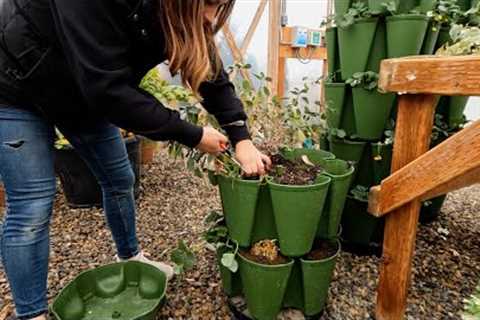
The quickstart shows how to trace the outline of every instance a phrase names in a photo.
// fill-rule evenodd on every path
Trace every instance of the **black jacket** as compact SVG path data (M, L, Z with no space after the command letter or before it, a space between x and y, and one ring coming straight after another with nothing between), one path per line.
M154 97L138 88L138 84L147 71L166 59L164 35L156 20L158 0L1 0L0 5L0 104L39 109L55 125L73 128L87 126L105 119L120 127L155 140L174 140L193 147L199 143L203 130L181 119L177 112L164 107ZM200 88L204 107L217 118L221 125L247 119L243 107L224 71L216 80L203 83ZM227 126L226 130L233 144L250 136L246 126Z

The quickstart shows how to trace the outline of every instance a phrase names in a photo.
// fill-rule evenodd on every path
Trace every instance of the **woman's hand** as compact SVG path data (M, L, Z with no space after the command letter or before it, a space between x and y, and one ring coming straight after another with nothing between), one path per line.
M269 170L271 165L271 161L269 157L261 153L253 144L251 140L243 140L238 142L235 148L236 159L238 160L247 176L261 176L265 175L267 170Z
M216 155L226 150L228 145L228 138L217 130L211 127L203 127L203 133L202 138L200 142L196 148L203 152L211 154Z

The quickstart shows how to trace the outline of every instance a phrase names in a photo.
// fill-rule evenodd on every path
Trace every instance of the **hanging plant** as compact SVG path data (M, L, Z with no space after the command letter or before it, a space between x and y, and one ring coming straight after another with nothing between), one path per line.
M366 71L368 72L359 72L354 74L351 78L347 79L346 83L350 85L352 87L357 87L361 86L365 89L371 91L377 88L378 86L379 75L377 73L370 71Z

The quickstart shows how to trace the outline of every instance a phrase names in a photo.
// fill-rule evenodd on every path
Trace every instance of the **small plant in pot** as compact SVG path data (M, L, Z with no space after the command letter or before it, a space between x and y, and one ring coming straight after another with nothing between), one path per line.
M342 80L348 79L356 72L362 72L366 69L379 18L372 17L372 14L364 2L355 2L352 6L345 14L337 16L335 20L338 27L338 36L340 63L342 74Z
M254 244L250 250L241 250L239 254L239 268L245 296L250 313L255 319L262 320L275 320L282 307L282 303L294 262L292 259L282 256L275 240L263 240Z
M269 174L270 176L267 180L270 190L274 215L282 254L295 257L301 256L310 251L312 246L323 209L331 180L331 178L321 173L325 170L320 166L315 164L305 155L300 158L288 159L280 153L272 156L272 169Z
M355 73L347 82L352 88L354 110L356 129L356 133L360 139L371 140L377 140L381 139L392 110L395 97L395 95L390 93L381 93L377 90L378 82L378 74L371 71Z

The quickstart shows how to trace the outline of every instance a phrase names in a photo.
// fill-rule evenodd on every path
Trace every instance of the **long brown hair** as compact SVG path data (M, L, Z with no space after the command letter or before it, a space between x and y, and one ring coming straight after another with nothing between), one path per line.
M166 47L170 70L172 74L176 74L180 72L184 85L189 86L197 96L201 82L214 79L221 71L222 65L220 57L215 41L215 36L221 29L230 16L236 0L160 0L161 4L159 18L165 34L166 42ZM216 24L212 26L204 17L204 10L207 5L220 5L217 15Z

